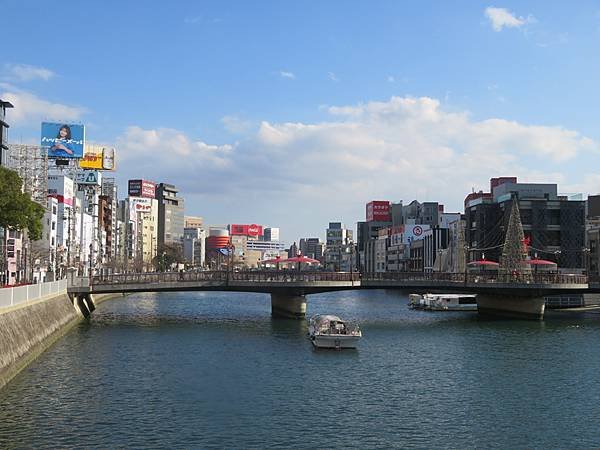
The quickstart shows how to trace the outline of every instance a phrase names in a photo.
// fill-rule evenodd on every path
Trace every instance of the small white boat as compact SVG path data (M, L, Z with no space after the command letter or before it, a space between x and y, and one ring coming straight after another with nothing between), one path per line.
M409 294L409 307L413 309L418 309L434 311L477 311L476 294Z
M338 317L333 315L315 315L310 319L308 331L310 340L316 348L331 348L335 349L352 348L356 348L359 340L363 335L357 324L351 324L344 321Z

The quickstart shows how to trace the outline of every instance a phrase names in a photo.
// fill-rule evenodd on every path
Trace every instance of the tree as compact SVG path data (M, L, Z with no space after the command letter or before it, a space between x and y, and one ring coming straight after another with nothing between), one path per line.
M0 227L19 230L27 229L30 240L41 240L43 227L44 208L40 205L31 200L30 196L22 191L22 180L17 173L4 167L0 167Z
M172 268L173 265L183 261L183 254L182 245L175 243L164 243L158 247L157 256L153 260L154 265L158 271L166 271Z

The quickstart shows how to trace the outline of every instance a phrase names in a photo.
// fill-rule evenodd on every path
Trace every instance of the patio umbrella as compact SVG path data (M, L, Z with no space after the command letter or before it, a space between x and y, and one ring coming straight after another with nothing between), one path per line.
M495 266L495 267L499 266L499 263L493 261L487 260L475 260L477 261L472 261L468 263L468 265L473 266Z
M543 265L557 265L557 263L552 261L540 259L533 259L529 260L526 260L525 263L532 265L540 266Z
M499 263L489 260L481 259L482 260L471 261L466 265L475 268L473 267L478 267L481 272L482 272L487 269L488 270L497 270L499 266Z
M526 260L525 263L535 267L535 272L537 272L539 267L541 266L550 269L557 267L557 263L552 261L535 258L534 259ZM555 266L553 267L550 266Z

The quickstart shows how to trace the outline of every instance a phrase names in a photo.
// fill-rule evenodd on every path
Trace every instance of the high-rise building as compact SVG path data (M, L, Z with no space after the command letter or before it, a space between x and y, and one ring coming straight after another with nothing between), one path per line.
M522 225L530 256L557 262L559 268L580 269L585 268L585 202L571 200L567 197L558 195L556 184L517 183L515 178L492 179L490 195L480 195L467 201L465 208L465 219L466 223L465 236L469 260L483 258L498 262L502 251L513 201L518 201Z
M157 186L156 193L156 197L158 201L158 246L160 248L166 244L183 245L184 221L184 199L178 196L178 189L173 185L165 183L161 183Z
M6 120L6 109L14 107L10 102L0 99L0 166L5 165L6 157L5 153L8 149L8 138L7 133L9 126Z
M302 254L310 258L316 259L323 262L323 257L325 249L325 245L320 238L301 238L299 242L299 249Z
M205 246L206 234L205 230L199 227L186 227L184 230L183 251L186 262L196 267L202 267L205 263Z
M348 230L342 222L330 222L326 232L327 239L325 253L325 267L330 270L337 271L341 270L342 255L346 250L347 246L352 245L353 239L353 234L352 230Z
M273 242L279 241L279 238L280 232L279 228L269 227L265 228L264 229L263 240L266 241L275 241Z

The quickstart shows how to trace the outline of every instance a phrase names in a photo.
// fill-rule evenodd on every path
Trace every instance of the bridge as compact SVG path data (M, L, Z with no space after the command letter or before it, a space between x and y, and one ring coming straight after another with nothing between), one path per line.
M485 314L536 319L544 318L544 296L557 294L590 292L587 276L575 274L555 274L543 273L518 276L514 275L462 273L430 273L410 272L365 274L342 272L273 270L267 271L215 271L109 274L98 275L91 278L73 278L68 289L69 294L85 315L94 310L93 294L151 292L196 291L222 291L267 293L271 295L272 315L303 319L306 313L306 295L332 291L364 289L388 289L409 290L416 293L432 292L477 293L478 312Z

